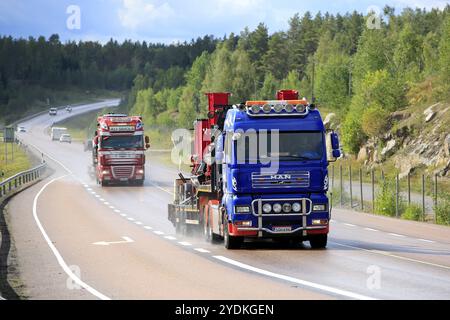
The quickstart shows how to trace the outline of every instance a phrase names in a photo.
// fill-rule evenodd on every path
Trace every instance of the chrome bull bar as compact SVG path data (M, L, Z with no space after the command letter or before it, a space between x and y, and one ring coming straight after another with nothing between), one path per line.
M251 204L252 210L252 214L258 218L258 228L245 228L245 230L254 231L258 231L258 237L263 237L263 231L273 234L291 234L303 230L302 235L307 237L307 229L320 229L324 227L307 227L307 216L311 214L312 210L312 201L307 198L286 198L284 199L259 199L253 200ZM267 228L263 228L263 217L302 217L302 227L300 227L290 231L280 232L274 231ZM294 202L294 201L301 202L301 212L297 213L278 213L267 214L262 212L263 202L276 202L281 202L285 201ZM306 203L309 202L309 210L307 210ZM255 203L257 203L257 209L255 213Z

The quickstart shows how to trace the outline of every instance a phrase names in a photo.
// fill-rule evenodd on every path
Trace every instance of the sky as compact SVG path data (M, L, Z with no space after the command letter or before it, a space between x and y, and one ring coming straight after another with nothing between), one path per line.
M75 40L91 40L105 43L111 38L121 41L127 39L168 44L186 41L207 35L222 37L233 32L238 35L246 26L252 30L262 21L268 26L270 33L287 29L289 18L296 13L302 14L309 11L314 15L318 12L342 13L356 11L366 13L372 10L380 12L385 5L393 6L399 14L405 7L420 8L444 8L450 1L440 0L293 0L0 0L0 35L10 35L16 38L23 38L43 36L48 37L52 34L58 33L62 41Z

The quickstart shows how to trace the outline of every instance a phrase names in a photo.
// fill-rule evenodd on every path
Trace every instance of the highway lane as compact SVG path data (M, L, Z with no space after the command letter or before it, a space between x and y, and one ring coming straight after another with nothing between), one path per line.
M111 298L250 298L351 298L412 299L450 299L450 237L448 228L367 215L343 210L334 210L328 250L311 250L308 246L288 247L270 242L248 242L242 250L228 251L219 244L206 244L198 237L180 239L167 219L167 205L172 199L171 188L176 169L159 163L150 156L147 166L147 180L144 187L114 187L102 188L96 185L92 172L90 154L83 151L81 144L62 144L50 141L45 129L53 120L44 115L23 124L31 130L20 137L31 143L51 157L50 161L57 171L54 176L66 174L61 164L72 174L56 182L45 190L40 201L43 224L63 256L83 270L83 278ZM136 238L134 243L112 246L100 250L91 244L96 241L120 240L122 236ZM142 285L150 275L158 275L160 281ZM49 207L53 196L62 200L59 206ZM31 297L42 297L37 287ZM148 290L156 285L161 291ZM19 219L13 226L18 228ZM56 294L65 289L58 288ZM15 201L20 202L21 194ZM52 163L53 158L60 163ZM91 236L80 237L85 233Z

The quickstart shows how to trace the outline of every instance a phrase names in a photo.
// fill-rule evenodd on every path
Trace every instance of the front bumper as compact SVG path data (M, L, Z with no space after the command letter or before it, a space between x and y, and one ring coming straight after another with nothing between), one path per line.
M295 198L291 197L287 198L278 197L272 198L264 198L256 199L251 202L251 212L247 214L233 214L229 226L230 234L234 236L246 236L263 238L267 237L271 238L276 237L305 237L316 234L327 234L329 231L329 223L330 215L328 209L328 202L326 196L313 197L313 201L307 197L303 197ZM291 203L296 202L301 203L301 212L275 213L264 213L262 210L264 203L275 203L281 203L286 202ZM319 202L325 204L325 211L312 211L313 205Z

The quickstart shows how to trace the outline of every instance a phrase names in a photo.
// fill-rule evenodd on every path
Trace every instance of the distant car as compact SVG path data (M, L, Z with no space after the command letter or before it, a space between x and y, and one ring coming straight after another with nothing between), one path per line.
M26 132L26 128L24 126L20 126L17 128L17 132Z
M66 142L71 143L71 135L69 134L62 134L59 140L61 142Z
M67 106L66 109L66 111L70 113L71 111L72 113L72 107L71 106Z
M56 116L57 114L57 108L50 108L49 113L50 116Z

